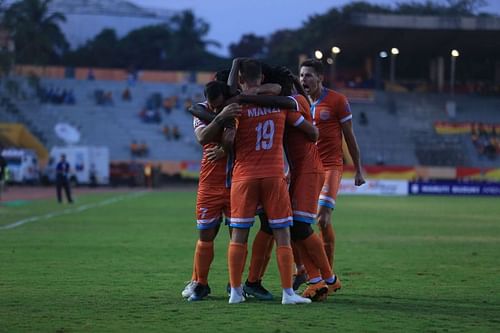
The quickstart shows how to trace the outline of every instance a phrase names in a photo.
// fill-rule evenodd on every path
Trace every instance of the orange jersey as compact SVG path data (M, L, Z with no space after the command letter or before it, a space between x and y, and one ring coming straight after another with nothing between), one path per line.
M291 126L287 126L285 136L285 149L291 172L294 173L314 173L323 172L323 168L318 150L318 148L314 142L310 141L305 133L298 129ZM290 96L297 104L297 110L304 118L306 120L313 123L309 104L304 96L300 95L296 95L294 96Z
M348 101L345 96L324 87L318 100L313 103L311 107L311 111L314 123L319 129L319 139L317 143L323 167L327 170L343 165L342 142L342 131L341 124L352 119L352 115Z
M286 123L298 125L303 120L303 116L299 112L291 111L275 108L261 107L252 105L248 105L243 108L241 116L238 119L238 126L236 134L234 146L235 152L235 160L233 174L233 181L273 177L284 177L283 141L284 130Z
M232 159L229 157L220 159L214 162L209 161L206 156L207 149L215 147L220 140L220 136L216 141L203 145L203 151L200 170L199 183L199 187L206 186L225 186L229 188L231 183L230 177L232 166ZM208 126L208 124L202 120L194 116L193 124L194 130ZM213 111L209 108L207 103L198 103L208 110Z

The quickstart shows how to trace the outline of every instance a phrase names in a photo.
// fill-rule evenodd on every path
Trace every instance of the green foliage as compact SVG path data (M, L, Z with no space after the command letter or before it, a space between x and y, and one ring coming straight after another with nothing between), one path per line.
M0 284L0 332L221 332L437 332L497 332L500 324L500 295L498 255L500 251L500 209L497 198L401 197L356 197L340 196L333 218L337 233L336 270L343 282L343 289L325 302L302 306L282 306L279 301L259 302L251 299L244 304L228 305L225 290L227 279L227 228L222 227L215 243L215 257L209 277L212 293L205 302L189 303L181 298L180 292L191 275L193 252L196 236L194 213L196 196L192 191L150 193L113 204L33 222L11 230L0 230L1 279ZM119 194L79 195L76 189L77 203L73 206L60 206L53 200L34 201L20 208L3 204L0 211L0 226L25 218L95 204ZM274 254L263 282L277 297L281 293Z
M121 39L118 38L115 31L111 29L105 29L92 40L76 50L68 53L63 62L69 66L104 67L122 68L131 66L142 69L174 69L183 70L212 69L228 62L209 53L205 48L214 43L204 39L209 30L209 25L201 19L196 18L191 11L184 11L174 16L169 23L144 27L131 31Z
M4 24L13 35L16 47L15 53L16 63L27 64L35 64L42 65L57 62L69 47L64 35L59 28L58 23L66 21L64 15L58 12L49 13L49 4L52 0L23 0L14 3L4 12Z
M252 57L259 58L266 54L266 37L257 36L251 33L243 35L238 43L233 43L229 45L229 49L232 57Z

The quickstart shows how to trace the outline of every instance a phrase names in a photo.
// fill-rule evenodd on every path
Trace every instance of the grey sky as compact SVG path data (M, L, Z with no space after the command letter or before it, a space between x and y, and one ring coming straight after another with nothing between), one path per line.
M176 1L154 0L130 0L135 3L145 7L177 10L192 9L197 17L202 18L210 24L211 28L208 38L219 41L222 45L222 49L211 49L219 54L228 55L227 47L230 43L239 41L240 37L247 32L265 36L279 29L288 28L298 28L311 15L324 13L330 8L344 5L351 1L345 0L256 0L252 1L230 0L186 0ZM500 0L489 0L489 5L481 10L495 13L500 15ZM386 0L374 0L368 2L383 4L392 4L396 1Z

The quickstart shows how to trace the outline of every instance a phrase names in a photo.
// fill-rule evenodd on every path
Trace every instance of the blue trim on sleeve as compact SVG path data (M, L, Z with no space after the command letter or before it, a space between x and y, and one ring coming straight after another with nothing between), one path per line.
M318 204L321 206L323 206L334 209L335 208L335 204L334 206L331 202L324 200L319 200Z

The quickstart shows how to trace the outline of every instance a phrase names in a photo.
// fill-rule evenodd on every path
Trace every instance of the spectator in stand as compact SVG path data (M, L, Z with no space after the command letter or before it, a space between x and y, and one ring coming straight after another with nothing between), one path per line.
M145 141L142 141L139 146L139 150L140 156L146 156L148 154L149 150L148 146Z
M131 93L128 87L126 87L122 94L122 100L125 101L131 101L132 99Z
M171 136L170 129L168 125L164 125L162 131L162 132L167 140L171 140Z
M186 111L187 111L191 108L193 104L191 99L189 98L187 98L184 103L185 112Z
M131 144L130 145L130 151L132 155L133 156L137 156L139 152L139 146L136 140L133 140Z
M114 104L113 99L112 93L111 91L107 91L104 95L104 105L114 106L112 105Z
M382 154L380 153L378 153L376 160L376 164L377 166L381 166L385 165L385 162Z
M174 125L172 131L173 138L177 141L180 139L181 135L177 125Z
M360 111L360 119L359 121L360 125L364 126L368 125L368 119L366 114L363 110L361 113Z
M169 97L164 99L162 104L164 111L168 114L170 114L175 104L172 97Z
M89 68L87 76L87 79L90 81L96 80L95 79L94 73L92 68Z

